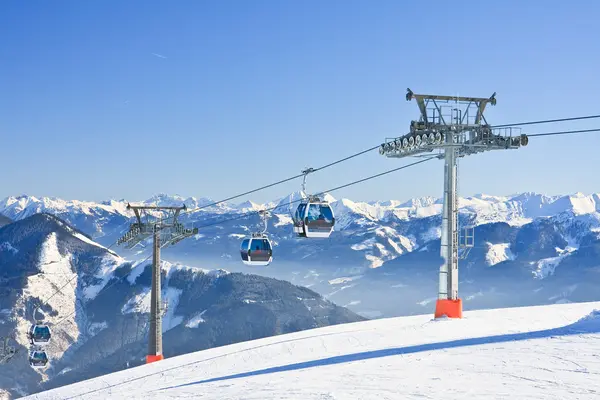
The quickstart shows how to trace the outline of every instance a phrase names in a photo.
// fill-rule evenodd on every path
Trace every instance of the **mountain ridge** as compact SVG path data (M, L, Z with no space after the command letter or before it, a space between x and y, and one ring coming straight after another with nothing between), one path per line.
M0 387L9 389L12 395L23 395L58 385L69 383L143 363L146 355L151 277L151 261L130 261L92 240L55 215L39 212L0 228L0 337L10 337L18 352L9 363L0 365ZM310 289L272 278L213 269L205 270L163 260L161 264L162 297L165 301L165 313L163 317L164 355L171 356L205 348L315 327L366 319L329 301ZM34 371L27 362L28 341L26 333L34 319L34 313L52 328L53 337L48 349L50 364L47 370Z
M518 203L525 205L525 209L520 210L525 218L533 218L552 215L565 211L572 210L578 215L600 211L600 193L585 194L580 192L552 196L533 192L524 192L505 196L478 194L471 196L459 197L459 209L477 208L486 204L493 209L493 204L507 203L507 205ZM8 196L0 201L0 213L13 220L20 219L43 210L52 210L58 212L64 212L78 209L89 214L93 208L130 217L134 214L125 208L129 201L124 199L113 199L98 201L67 200L57 197L19 195L21 196ZM382 210L405 209L417 209L435 208L429 211L438 215L441 211L442 199L429 196L413 198L405 200L354 201L347 198L337 199L327 193L324 198L331 203L343 203ZM240 212L276 207L274 211L293 209L300 198L300 192L296 191L271 201L263 203L246 200L239 203L223 202L204 209L208 211L218 211ZM158 193L145 200L132 202L132 204L165 205L185 204L188 208L187 213L194 212L196 208L202 208L209 204L215 203L213 199L206 197L188 197ZM432 214L422 213L422 217Z
M299 191L270 202L276 209L268 222L268 233L273 245L273 264L259 268L242 265L239 253L241 239L252 232L263 230L263 223L254 211L264 204L242 202L237 205L224 204L182 214L180 220L187 225L199 228L200 233L162 251L164 260L205 269L221 269L277 278L309 288L363 316L398 316L428 311L435 299L439 266L442 262L439 251L442 205L439 198L425 197L403 201L355 202L349 199L331 199L336 218L336 225L329 239L309 240L296 237L292 230L291 207L280 207L299 198ZM468 226L475 227L475 246L464 260L459 261L460 290L466 308L496 307L508 304L543 304L556 301L558 293L569 293L558 297L559 301L596 300L590 284L600 279L594 272L600 228L599 194L545 195L528 191L509 196L481 194L460 199L459 221L461 229ZM11 211L16 217L42 210L56 214L105 247L111 247L128 229L133 219L119 212L127 203L118 201L112 209L64 202L60 207L48 202L49 208L42 207L40 202L21 198L20 202L31 202L25 209L14 206L14 200L0 202L0 212ZM118 248L119 255L129 259L139 259L151 256L151 242L146 240L131 250ZM508 294L518 285L524 293L513 299ZM153 198L162 201L190 198L178 195L170 200L163 194Z

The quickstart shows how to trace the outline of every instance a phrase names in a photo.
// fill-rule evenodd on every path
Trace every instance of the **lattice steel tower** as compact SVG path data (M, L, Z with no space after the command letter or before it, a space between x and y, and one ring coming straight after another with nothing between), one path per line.
M425 157L432 156L445 160L443 212L442 210L441 255L444 260L439 273L439 287L435 313L436 318L443 316L454 318L462 318L462 302L458 295L458 271L459 249L462 250L461 257L465 257L474 244L474 228L466 228L459 244L457 177L458 158L481 152L493 150L516 149L527 145L528 137L520 133L520 128L509 127L493 128L487 122L483 114L487 104L496 105L495 93L489 98L464 97L416 94L407 88L407 102L415 98L421 114L418 121L411 121L409 133L401 137L388 139L380 147L379 154L392 158L401 158L410 156Z
M148 354L145 361L149 363L163 359L162 344L162 323L161 286L160 249L169 245L173 245L182 240L198 233L198 228L186 229L177 219L181 210L186 210L186 206L176 207L144 206L133 206L128 204L127 209L132 209L137 219L136 223L131 224L130 229L125 235L118 240L118 244L127 243L126 248L130 248L153 235L153 252L152 275L151 304L150 329L149 333ZM160 219L148 212L153 211L163 214Z

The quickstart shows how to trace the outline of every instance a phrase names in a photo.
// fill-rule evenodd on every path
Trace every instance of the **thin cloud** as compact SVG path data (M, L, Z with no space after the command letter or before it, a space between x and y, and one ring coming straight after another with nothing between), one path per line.
M153 55L160 58L166 59L167 57L160 54L154 53L150 53Z

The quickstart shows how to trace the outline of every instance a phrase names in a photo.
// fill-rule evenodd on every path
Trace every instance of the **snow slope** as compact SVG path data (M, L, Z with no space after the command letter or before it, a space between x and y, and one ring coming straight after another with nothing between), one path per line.
M42 246L39 259L39 274L27 277L27 284L18 300L14 313L14 317L17 323L17 333L14 337L18 343L25 347L29 347L29 341L26 333L31 325L31 321L18 314L16 310L24 308L26 303L33 298L43 299L55 313L44 312L40 309L36 317L52 325L56 324L62 320L64 316L69 316L63 323L69 323L68 335L63 332L53 332L52 341L48 346L48 353L57 358L62 356L70 340L77 340L80 334L75 320L76 288L75 275L71 263L71 255L61 255L58 248L57 235L53 231L47 238ZM66 284L73 279L72 284Z
M463 320L432 320L430 315L392 318L332 326L210 349L127 370L27 397L31 399L153 399L192 398L215 399L462 399L600 399L600 302L594 302L467 312Z

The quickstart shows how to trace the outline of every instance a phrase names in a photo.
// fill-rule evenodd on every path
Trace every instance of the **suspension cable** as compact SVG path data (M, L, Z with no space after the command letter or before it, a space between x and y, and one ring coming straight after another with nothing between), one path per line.
M180 215L184 213L188 213L212 206L268 188L305 176L305 172L292 177L281 180L222 200L181 212ZM354 185L360 183L403 169L437 158L437 157L424 158L425 159L361 179L320 193L330 192ZM520 125L528 125L588 119L600 118L600 114L584 116L547 120L531 121L512 124L496 125L492 127L504 127ZM311 172L319 171L346 161L379 148L379 145L367 149L314 169ZM527 137L534 137L580 133L595 132L599 132L600 129L588 129L584 130L575 130L552 132L528 134ZM200 226L202 228L220 224L227 222L244 218L259 213L255 211L241 214L235 217L213 223ZM75 276L69 280L42 303L45 304L78 276L76 273ZM278 205L262 211L271 211L282 206ZM301 199L288 202L287 206L302 201ZM106 249L109 249L117 243L115 242ZM58 323L61 323L66 317ZM147 261L148 257L143 262Z
M528 137L535 137L546 136L559 135L570 134L579 133L600 132L600 129L587 129L583 130L579 130L561 131L553 132L541 133L527 134Z
M586 116L572 117L556 119L547 120L531 121L517 123L511 124L506 124L490 126L493 128L516 126L532 125L550 123L570 121L600 118L600 115L588 115Z
M283 179L267 185L217 201L191 209L183 211L179 215L189 213L213 206L250 194L278 185L306 176L304 172L291 177ZM511 124L505 124L490 126L493 128L541 124L556 122L572 121L579 120L600 118L600 115L587 115L585 116L572 117L548 120L540 120L520 122ZM343 158L332 162L317 168L312 169L311 172L317 172L349 160L377 149L381 146L380 144ZM531 136L540 136L539 134Z
M302 173L267 185L265 185L260 187L249 191L214 202L188 210L180 212L180 216L182 214L188 213L213 206L250 194L296 179L301 177L306 176L306 173ZM343 158L322 166L318 168L311 169L310 173L316 172L330 167L349 160L374 150L380 146L378 145Z
M367 181L385 175L404 169L423 163L430 160L438 158L436 155L431 157L427 158L380 173L358 180L327 190L317 193L317 195L323 195L326 193L331 192ZM198 226L199 229L222 224L228 222L245 218L249 216L260 214L261 211L272 211L276 209L288 206L306 200L301 198L302 199L293 200L283 204L279 204L275 206L257 211L246 212L230 218L225 219L212 223Z

